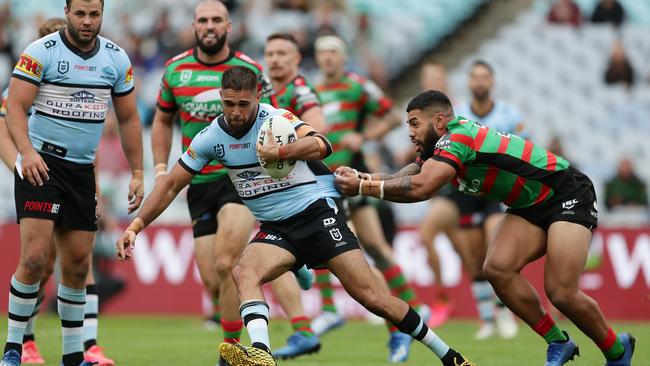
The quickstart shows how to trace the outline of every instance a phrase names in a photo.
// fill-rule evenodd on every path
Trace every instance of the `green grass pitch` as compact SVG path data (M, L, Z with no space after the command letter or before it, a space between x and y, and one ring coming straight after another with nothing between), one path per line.
M202 320L197 317L151 316L105 316L100 319L100 329L99 344L105 348L107 355L115 359L118 366L179 365L186 366L215 365L217 358L217 347L221 339L221 331L208 331L203 328ZM521 326L519 334L514 340L495 339L477 342L471 337L476 329L476 322L454 320L436 330L448 344L462 352L479 366L530 366L544 364L546 347L544 341L527 327ZM278 365L305 366L354 366L387 365L387 332L384 326L351 321L343 327L324 336L322 340L323 347L319 353L287 361L280 361ZM60 329L57 316L52 315L39 316L36 326L36 340L49 366L60 365ZM638 340L633 365L638 366L650 366L650 348L644 346L650 339L650 322L613 323L615 331L631 331ZM595 366L604 364L604 358L595 345L584 336L572 325L566 322L559 323L572 335L580 346L581 356L566 366ZM407 365L440 365L439 361L422 345L414 343ZM282 319L272 319L271 324L271 340L273 348L283 346L286 338L290 333L290 325ZM1 327L0 334L3 340L6 335L6 327ZM249 341L245 333L241 339L247 345Z

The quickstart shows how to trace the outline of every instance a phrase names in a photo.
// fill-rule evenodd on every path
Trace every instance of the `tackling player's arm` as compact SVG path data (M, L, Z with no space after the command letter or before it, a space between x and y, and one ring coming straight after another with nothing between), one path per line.
M129 203L128 212L131 213L141 206L144 195L144 185L143 181L144 177L143 164L143 149L141 123L136 104L136 93L132 92L126 95L113 97L113 102L119 126L119 131L123 149L124 152L132 171L132 177L129 186Z
M258 143L257 148L258 155L264 162L269 163L282 159L295 160L319 160L329 156L332 152L332 146L326 137L307 124L303 124L298 127L296 131L298 138L295 142L285 145L277 145L273 138L271 130L267 130L267 134L269 143L265 146Z
M341 191L348 196L365 195L397 202L414 202L426 200L435 194L438 190L452 179L457 173L453 166L444 162L428 159L422 166L418 173L412 175L396 176L394 178L386 180L372 180L360 179L358 175L349 170L343 170L336 177L336 184ZM410 170L404 171L404 168L401 174L409 174L415 171L414 163L406 167Z
M49 170L43 159L32 146L28 133L27 113L33 104L38 91L38 84L29 79L29 82L23 77L19 78L15 76L10 79L8 99L7 97L7 127L17 149L21 155L21 172L23 179L27 179L32 185L43 185L43 181L49 179L47 171Z
M169 205L178 194L181 189L190 183L190 182L195 175L178 163L172 169L167 178L160 181L146 198L138 214L118 240L116 244L117 254L120 260L129 260L132 254L126 249L130 246L134 245L136 235L160 215Z
M18 152L12 139L7 128L6 121L6 99L3 95L0 107L0 157L3 161L9 170L13 171L15 166L16 159Z
M324 131L326 124L324 115L321 106L313 106L305 111L299 116L301 120L308 124L317 131Z

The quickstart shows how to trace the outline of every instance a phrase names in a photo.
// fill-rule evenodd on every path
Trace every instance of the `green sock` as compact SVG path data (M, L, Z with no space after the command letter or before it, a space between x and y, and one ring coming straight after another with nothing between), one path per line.
M334 290L331 283L330 274L329 270L324 269L324 270L318 269L320 270L315 270L316 274L316 283L320 291L322 299L322 311L337 313L337 309L333 301Z
M546 342L550 344L552 342L563 342L568 340L568 339L564 333L562 332L560 328L555 325L553 325L546 334L543 335L543 337L546 341Z

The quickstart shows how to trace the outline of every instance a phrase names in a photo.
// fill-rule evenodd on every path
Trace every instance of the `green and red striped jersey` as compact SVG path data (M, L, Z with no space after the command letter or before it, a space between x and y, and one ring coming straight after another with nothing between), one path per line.
M351 150L342 148L340 142L343 136L351 132L362 132L364 119L369 115L384 116L392 107L392 103L375 83L349 71L338 82L330 84L323 84L316 87L322 106L327 125L326 136L333 146L333 153L322 161L332 170L343 165L349 165L354 154Z
M167 62L156 105L163 111L173 113L178 112L181 128L183 153L187 150L194 136L207 126L223 112L220 95L221 81L222 74L228 69L234 66L245 66L254 71L258 76L263 98L262 102L273 104L275 100L272 86L263 73L262 66L241 52L233 52L224 61L213 64L209 64L202 62L195 56L197 51L193 48L172 58ZM226 177L227 173L222 164L213 161L202 169L199 175L195 176L191 183L195 184L211 182Z
M320 102L316 91L312 85L302 76L298 75L280 90L276 92L277 107L285 109L289 111L301 119L303 113L313 107L320 106Z
M483 196L500 201L512 208L528 207L549 200L560 187L568 171L569 165L568 161L529 141L518 136L502 133L465 118L458 116L447 125L448 132L438 140L432 159L448 163L456 169L458 175L451 181L463 194Z

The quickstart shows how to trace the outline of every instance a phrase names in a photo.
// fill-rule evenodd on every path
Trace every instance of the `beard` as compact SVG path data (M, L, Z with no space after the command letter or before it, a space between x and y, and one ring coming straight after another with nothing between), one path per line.
M87 46L93 43L101 29L101 22L97 28L89 38L80 34L80 29L76 28L68 21L67 26L68 30L74 41L79 45L83 46Z
M424 161L430 158L434 155L435 148L439 138L434 131L433 127L429 127L429 129L426 134L425 138L421 145L421 149L419 153L420 158Z
M483 90L479 89L477 90L475 89L471 91L474 99L482 102L486 101L490 98L490 94L489 90Z
M206 45L195 31L195 38L198 46L200 50L206 54L211 56L216 54L223 49L226 43L227 39L228 32L226 32L220 37L217 36L217 39L215 43L211 45Z

